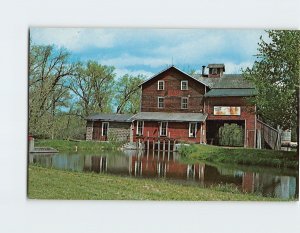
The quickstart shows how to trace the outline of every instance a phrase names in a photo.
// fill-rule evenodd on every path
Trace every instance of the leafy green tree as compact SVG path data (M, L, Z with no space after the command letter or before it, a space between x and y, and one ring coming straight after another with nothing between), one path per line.
M245 78L254 83L259 94L251 100L257 105L257 112L265 122L275 127L279 126L284 129L296 128L300 124L297 122L299 111L299 89L300 53L299 55L300 32L293 30L271 30L267 31L269 39L264 41L261 36L259 43L257 59L252 68L247 68L243 73Z
M116 93L115 97L117 105L116 112L119 113L136 113L138 112L140 108L141 90L139 86L145 79L145 76L141 75L135 76L133 76L126 74L116 83L116 87L115 91Z
M74 70L74 65L68 62L69 54L65 49L56 50L53 46L45 46L30 44L29 63L29 132L36 135L49 135L49 130L54 128L53 119L59 107L65 106L69 98L69 90L65 85L65 80L73 74Z
M94 61L89 61L85 64L79 63L76 66L76 72L70 81L69 87L75 95L75 97L77 104L77 114L84 119L86 117L91 114L95 112L112 112L112 104L114 81L115 76L114 71L115 67L102 65Z

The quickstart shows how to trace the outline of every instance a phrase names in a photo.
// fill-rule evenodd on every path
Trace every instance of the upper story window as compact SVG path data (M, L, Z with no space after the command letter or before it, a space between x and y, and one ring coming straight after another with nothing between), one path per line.
M183 80L182 82L181 80L181 90L188 90L188 81L187 80Z
M164 108L164 97L158 97L158 108Z
M188 97L182 97L181 100L181 109L187 109L188 107Z
M162 79L161 81L158 81L158 89L156 90L164 90L165 88L165 83Z
M137 121L136 130L136 134L139 135L143 135L143 130L144 122L142 121Z

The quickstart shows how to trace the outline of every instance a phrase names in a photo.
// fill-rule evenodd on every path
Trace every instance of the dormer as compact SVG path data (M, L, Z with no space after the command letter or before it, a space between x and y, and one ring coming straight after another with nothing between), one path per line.
M222 77L224 72L225 72L225 65L223 64L210 64L206 67L210 70L209 71L208 77L214 78L218 78Z

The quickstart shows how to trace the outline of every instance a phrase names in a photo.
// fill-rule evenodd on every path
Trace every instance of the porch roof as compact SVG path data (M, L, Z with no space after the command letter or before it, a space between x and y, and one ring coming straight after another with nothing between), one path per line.
M87 117L86 120L97 121L97 120L101 120L111 122L113 121L118 122L131 122L131 116L132 118L133 114L111 114L103 113L99 113Z
M176 113L158 112L142 112L138 113L131 118L134 120L153 121L160 121L179 122L203 122L206 120L207 116L207 114L199 113Z

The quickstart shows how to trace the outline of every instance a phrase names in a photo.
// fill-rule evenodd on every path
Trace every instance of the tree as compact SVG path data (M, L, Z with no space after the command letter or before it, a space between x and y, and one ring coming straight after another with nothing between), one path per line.
M112 112L111 100L113 96L114 77L115 77L114 71L115 67L102 65L94 61L88 61L85 65L79 62L76 66L76 72L71 81L70 82L69 87L75 95L77 99L77 109L79 110L78 115L82 117L83 119L89 115L95 112Z
M300 32L291 30L271 30L267 32L270 40L264 41L261 36L259 43L257 59L252 68L247 68L243 73L244 77L254 83L258 92L258 94L252 100L257 106L257 112L262 118L266 122L274 127L279 126L284 129L290 129L299 126L299 74L300 68L299 64L300 60L299 48L300 38Z
M117 105L116 112L119 113L136 113L139 111L140 103L141 93L139 85L145 80L145 76L141 75L136 76L132 76L127 74L120 79L116 86L116 95L115 97Z
M57 109L58 108L65 105L65 103L69 97L68 89L66 88L64 79L72 75L74 70L74 65L68 63L69 53L64 49L57 50L52 46L43 46L30 44L29 63L29 127L30 133L43 135L48 133L49 128L53 128L53 118Z

